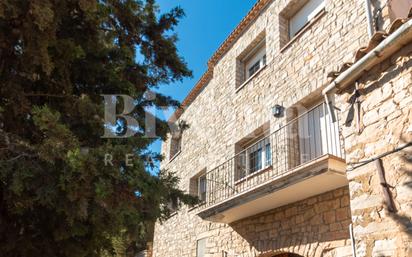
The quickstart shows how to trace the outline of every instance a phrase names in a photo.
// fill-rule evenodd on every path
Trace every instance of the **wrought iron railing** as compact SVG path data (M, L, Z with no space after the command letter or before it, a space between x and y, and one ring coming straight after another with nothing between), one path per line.
M320 157L328 154L343 158L343 153L340 141L338 120L332 117L326 104L323 103L298 116L279 129L242 150L233 157L206 173L206 199L204 203L201 207L203 209L226 200L244 192L259 186L267 181L282 177L287 173L291 172L299 166L312 161Z

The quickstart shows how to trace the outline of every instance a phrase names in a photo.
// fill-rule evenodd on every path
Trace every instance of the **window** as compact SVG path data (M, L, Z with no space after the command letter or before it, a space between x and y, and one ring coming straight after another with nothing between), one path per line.
M262 169L262 148L259 148L254 151L249 153L249 158L248 156L249 162L249 173L253 173Z
M310 0L299 10L298 10L296 14L292 16L289 20L289 39L291 39L297 34L313 19L325 8L325 0Z
M321 100L320 102L314 101L312 96L306 103L301 102L295 107L291 107L296 110L290 110L294 115L290 117L293 121L289 123L287 127L289 135L288 136L288 142L289 168L293 168L297 166L314 160L327 154L333 155L338 157L342 157L340 143L338 123L333 121L328 106ZM333 101L329 104L333 105Z
M170 160L174 158L181 150L182 138L181 133L178 134L180 135L173 135L171 139L170 148L170 153L169 158Z
M257 72L260 68L260 61L257 62L249 68L248 73L248 77L250 77Z
M266 33L264 29L238 56L236 59L236 89L240 88L250 79L266 66L267 62L266 49Z
M197 241L196 257L205 257L206 253L206 241L207 239L205 238L203 239L201 239Z
M245 80L249 79L251 77L266 65L266 49L264 45L264 41L257 46L257 47L244 61L245 69L245 73L246 75L244 79Z
M207 201L206 200L207 186L206 174L205 174L201 176L200 176L198 180L199 180L198 183L199 187L198 194L199 199L203 202Z
M267 143L265 147L265 162L266 166L271 166L272 164L272 152L270 143Z
M236 155L236 175L235 180L239 180L247 176L270 167L272 164L272 151L269 137L259 137L252 141L253 143L242 146L241 149L242 149L240 153Z
M169 217L174 216L172 215L176 214L179 209L179 201L176 199L172 200L171 200L165 205L164 206L164 207L169 215Z
M203 170L195 176L190 179L190 183L189 188L190 194L194 196L197 196L201 202L205 202L206 201L207 193L207 184L206 173L206 169Z

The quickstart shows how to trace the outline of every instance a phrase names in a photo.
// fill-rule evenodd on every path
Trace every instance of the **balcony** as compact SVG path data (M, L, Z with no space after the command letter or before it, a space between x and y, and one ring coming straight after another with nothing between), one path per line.
M217 222L228 223L319 194L344 186L348 184L345 173L346 167L340 141L338 121L334 121L328 110L326 104L321 104L300 115L281 128L244 149L222 164L206 173L206 181L204 202L198 209L198 215L203 219Z

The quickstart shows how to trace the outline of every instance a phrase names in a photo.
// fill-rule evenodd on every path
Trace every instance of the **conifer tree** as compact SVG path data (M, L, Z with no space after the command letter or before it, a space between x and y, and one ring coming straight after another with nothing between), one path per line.
M156 90L161 85L181 80L191 74L176 48L176 37L174 29L184 14L179 7L161 15L154 0L1 0L0 5L0 255L10 257L91 257L113 252L113 239L127 237L129 241L137 241L145 236L147 225L157 219L167 217L169 210L162 207L171 201L190 204L196 200L177 189L178 179L172 174L162 171L155 175L148 172L153 161L162 158L157 154L149 151L148 147L155 139L144 136L146 107L177 107L179 103L169 97L159 94L154 98L145 98L147 90ZM130 95L137 103L132 116L143 126L133 137L120 139L102 138L105 123L103 98L104 94ZM155 132L161 139L165 139L169 130L168 123L156 116ZM104 164L104 158L107 153L112 154L114 166ZM132 167L126 165L125 154L132 154Z

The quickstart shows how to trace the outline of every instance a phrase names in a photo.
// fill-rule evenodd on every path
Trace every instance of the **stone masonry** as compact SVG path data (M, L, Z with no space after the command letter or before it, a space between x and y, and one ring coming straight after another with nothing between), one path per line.
M207 237L208 256L221 257L223 250L231 256L257 256L262 253L266 256L272 256L277 253L284 252L293 252L305 256L344 256L349 256L350 251L349 232L348 227L350 223L349 193L347 188L341 188L336 190L264 213L239 221L235 222L229 226L217 223L203 221L198 217L191 215L192 210L186 210L178 213L163 224L156 227L155 248L155 256L167 256L173 253L173 256L196 256L196 240Z
M167 220L156 224L153 245L153 257L195 257L197 240L206 238L206 257L253 257L257 256L270 257L287 252L309 257L332 256L352 256L349 224L353 223L357 257L412 256L411 244L412 182L412 153L410 148L382 158L388 183L397 209L393 214L386 210L374 162L352 170L356 163L384 153L412 140L412 51L409 45L398 53L360 78L362 115L362 132L358 134L353 124L343 125L352 105L348 101L353 93L353 87L335 97L336 106L339 110L340 130L346 156L349 185L228 224L206 221L196 215L197 208L184 207ZM357 49L368 43L367 26L363 0L326 0L325 12L289 43L284 34L285 19L293 14L300 0L267 1L267 4L230 46L213 67L213 75L201 89L196 97L178 118L187 122L191 126L182 133L181 151L170 159L170 139L163 143L162 152L166 158L161 164L163 168L175 173L181 178L179 188L190 192L190 179L205 170L211 170L236 154L236 144L267 123L271 132L288 122L287 117L273 119L272 107L279 103L287 109L297 106L308 108L307 101L322 101L321 90L329 83L326 74L352 59ZM239 58L255 44L257 38L265 38L267 66L245 84L239 84ZM383 9L380 24L386 28L390 23L388 9ZM374 11L386 1L375 1Z
M348 163L355 163L348 166L348 176L350 189L352 217L357 245L358 257L367 256L412 256L412 149L408 148L382 158L386 178L397 212L390 212L385 204L375 162L356 168L359 162L367 160L393 150L407 143L412 142L412 45L409 45L392 57L365 74L359 81L361 96L362 119L361 132L357 132L354 123L343 127L342 133L345 138L345 149ZM336 106L342 109L342 117L347 117L351 106L347 101L352 95L354 88L350 88L340 96Z

